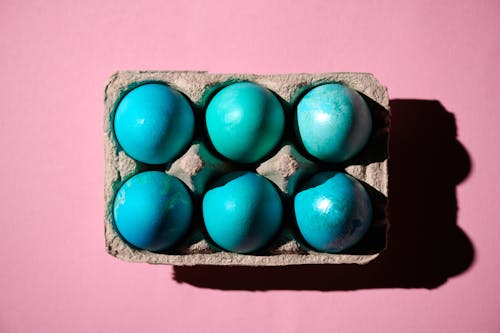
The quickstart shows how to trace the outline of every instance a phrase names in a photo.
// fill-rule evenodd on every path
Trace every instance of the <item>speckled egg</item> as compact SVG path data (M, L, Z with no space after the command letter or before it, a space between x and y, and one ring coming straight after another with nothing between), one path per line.
M135 247L151 251L160 251L165 250L176 244L186 234L191 222L193 206L191 196L181 181L174 177L159 171L149 171L135 175L124 183L117 193L114 202L113 210L115 226L122 237Z
M372 126L372 121L369 107L361 95L357 92L341 84L334 83L317 86L306 93L297 105L297 122L298 132L305 149L313 156L323 161L335 163L343 162L353 157L362 150L370 137Z
M304 239L311 247L319 251L333 253L338 253L356 244L366 233L371 223L372 217L372 205L368 194L362 184L352 177L346 174L338 172L323 172L314 176L294 198L294 210L298 228Z
M267 89L250 82L240 82L228 86L219 91L209 103L206 112L206 124L209 137L216 150L224 156L234 161L242 163L253 163L262 159L273 150L281 139L284 129L284 111L276 96Z
M207 232L213 241L222 248L228 251L242 253L254 252L269 244L280 228L283 213L282 202L279 194L272 184L264 177L252 172L233 172L221 178L212 189L205 194L202 205L203 216Z
M119 103L114 118L114 131L118 142L127 154L138 161L149 164L163 164L171 161L184 150L191 140L194 132L194 117L192 108L184 96L177 91L164 84L156 83L140 85L128 92Z

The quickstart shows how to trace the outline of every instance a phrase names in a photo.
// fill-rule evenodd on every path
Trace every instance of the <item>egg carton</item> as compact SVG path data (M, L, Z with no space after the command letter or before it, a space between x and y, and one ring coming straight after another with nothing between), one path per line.
M364 264L376 258L386 247L388 224L386 209L388 183L387 152L390 118L388 92L370 73L273 74L269 75L243 74L219 74L200 71L121 71L112 75L105 89L104 137L105 165L104 197L105 201L105 245L108 253L125 261L158 264L187 265L226 265L271 266L311 264L342 264L349 263ZM211 242L204 228L201 211L201 199L210 182L229 172L239 170L248 170L256 172L271 180L281 190L284 206L284 218L283 225L278 235L268 247L256 253L241 254L224 251ZM128 91L142 84L153 82L164 83L184 94L189 100L195 114L196 128L192 144L184 153L171 163L164 165L150 165L134 160L123 151L115 138L112 125L115 110L120 100ZM284 136L279 146L261 163L246 165L229 162L216 152L209 141L204 124L204 111L211 97L219 90L228 84L241 81L251 81L269 89L278 97L283 106L287 123ZM120 237L113 222L113 202L115 194L124 182L134 174L149 170L161 170L182 180L192 192L195 210L192 226L187 236L173 249L160 253L155 253L133 247ZM302 182L318 172L328 170L343 171L360 180L369 193L373 208L373 221L367 233L359 243L341 253L333 254L318 252L308 247L300 235L294 221L292 205L294 191ZM329 164L316 161L304 151L294 132L294 110L301 97L312 87L327 82L341 83L359 92L369 105L373 122L372 134L365 148L354 158L342 164Z

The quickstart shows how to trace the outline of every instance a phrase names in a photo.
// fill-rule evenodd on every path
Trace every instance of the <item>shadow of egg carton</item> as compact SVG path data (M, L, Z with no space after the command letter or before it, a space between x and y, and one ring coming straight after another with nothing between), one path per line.
M124 71L113 74L105 88L104 140L105 156L105 240L108 253L126 261L159 264L188 265L233 265L268 266L310 264L332 264L351 263L364 264L374 259L385 249L388 224L386 211L388 179L387 162L387 148L390 120L388 92L370 73L283 74L267 75L243 74L218 74L203 72L173 71ZM211 182L224 174L236 170L251 170L268 178L280 189L283 197L284 211L283 227L273 243L261 251L251 254L239 254L224 251L214 245L206 234L201 215L201 198ZM196 130L192 144L184 153L171 163L158 166L141 163L126 155L117 142L112 127L114 112L121 98L130 90L142 84L160 81L181 92L191 101L196 121ZM244 165L229 162L218 154L211 145L204 128L204 111L209 100L218 90L227 85L238 81L251 81L269 89L279 98L284 107L287 126L282 142L268 158L260 164ZM147 170L161 170L180 179L193 193L195 211L191 230L181 243L165 253L155 253L135 248L122 239L114 227L112 207L115 193L126 180L135 174ZM311 177L314 173L328 170L344 171L361 181L369 193L373 207L373 221L367 234L357 245L339 254L322 253L313 250L306 245L295 226L292 205L292 195L302 181ZM300 99L311 87L328 82L341 83L361 93L369 105L373 122L372 134L365 148L354 158L344 163L335 165L319 162L307 156L293 132L293 110Z

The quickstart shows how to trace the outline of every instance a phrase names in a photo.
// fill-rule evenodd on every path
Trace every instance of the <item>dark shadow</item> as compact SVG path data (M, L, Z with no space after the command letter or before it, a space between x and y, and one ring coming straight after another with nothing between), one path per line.
M456 224L457 214L456 186L468 176L472 163L465 149L456 139L457 133L454 115L446 111L438 101L412 100L392 100L390 104L392 113L389 153L389 201L388 212L390 224L388 248L374 261L364 266L352 265L313 265L274 267L234 267L214 266L174 267L174 279L180 283L187 283L198 287L228 290L350 290L380 288L438 288L451 277L460 274L469 268L474 259L473 245L466 235Z

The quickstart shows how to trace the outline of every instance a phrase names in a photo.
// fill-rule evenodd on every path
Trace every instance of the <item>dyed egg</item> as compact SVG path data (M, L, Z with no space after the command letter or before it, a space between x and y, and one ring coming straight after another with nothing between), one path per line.
M128 92L120 102L116 110L114 120L114 131L119 144L128 155L139 161L150 164L161 164L169 162L183 151L191 140L194 130L194 116L190 105L184 96L177 91L163 84L155 83L141 85Z
M299 135L306 150L313 156L323 161L336 163L345 161L355 156L366 144L371 134L372 122L370 111L367 104L359 93L341 84L332 83L318 86L310 90L299 102L297 108L297 124Z
M218 92L209 103L206 112L206 124L209 137L216 150L224 156L232 160L243 163L253 163L259 161L273 150L281 139L284 129L284 111L278 99L268 90L254 83L242 82L229 85Z
M372 217L372 205L368 194L362 184L350 176L339 172L323 172L314 176L294 198L294 210L298 228L304 239L310 246L319 251L333 253L341 252L357 243L366 233L371 223Z
M113 209L115 225L120 235L131 244L138 248L153 251L161 251L169 248L179 241L186 233L189 228L192 216L192 201L189 193L181 181L174 177L159 171L149 171L135 175L124 183L115 196Z
M221 178L212 189L205 194L202 205L203 216L207 232L213 241L222 248L229 251L241 253L253 252L262 248L268 244L277 233L281 225L283 210L280 196L272 184L264 177L252 172L233 172Z

